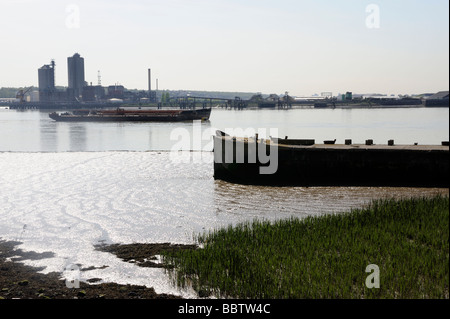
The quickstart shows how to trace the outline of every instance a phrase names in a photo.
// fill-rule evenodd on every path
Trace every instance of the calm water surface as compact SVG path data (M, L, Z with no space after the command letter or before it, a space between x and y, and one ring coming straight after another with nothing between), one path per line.
M226 130L246 129L262 130L260 136L269 136L271 127L278 130L278 137L305 138L315 139L319 144L324 140L337 139L337 143L344 143L344 139L351 139L356 143L363 143L367 139L373 139L375 143L386 144L389 139L393 139L399 144L437 144L449 139L449 108L400 108L396 109L333 109L247 110L241 111L213 109L210 121L200 124L204 140L200 147L193 142L183 148L211 150L207 137L217 129ZM194 137L194 123L56 123L48 117L48 112L28 111L0 110L0 151L41 152L87 151L108 151L125 150L130 151L171 150L179 144L175 130L186 130Z

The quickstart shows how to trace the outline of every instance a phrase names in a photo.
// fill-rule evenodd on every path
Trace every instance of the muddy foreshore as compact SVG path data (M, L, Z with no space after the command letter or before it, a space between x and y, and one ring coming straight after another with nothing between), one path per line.
M0 299L181 299L181 297L167 294L157 294L154 289L145 286L129 285L121 285L113 283L94 284L100 279L94 278L87 281L93 284L80 282L80 288L68 288L60 273L53 273L45 274L39 273L42 269L24 265L21 261L26 260L32 260L50 258L54 254L50 252L43 253L25 252L15 247L21 242L0 241ZM114 254L125 261L133 262L142 267L162 267L162 265L154 262L154 256L164 249L185 249L193 246L162 244L138 244L122 245L116 244L95 247L96 249Z

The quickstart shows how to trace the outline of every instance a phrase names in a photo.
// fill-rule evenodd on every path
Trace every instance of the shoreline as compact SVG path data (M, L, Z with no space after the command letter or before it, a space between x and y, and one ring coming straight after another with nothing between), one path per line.
M0 240L0 300L5 299L184 299L179 296L167 294L157 294L154 289L145 286L133 285L123 285L112 283L91 284L80 282L80 288L68 288L60 273L53 272L46 274L38 273L43 269L24 265L20 261L28 259L42 259L50 257L54 253L48 252L39 254L34 252L25 252L15 247L21 242L7 241ZM136 250L140 247L135 247L135 250L130 250L131 255L136 255Z

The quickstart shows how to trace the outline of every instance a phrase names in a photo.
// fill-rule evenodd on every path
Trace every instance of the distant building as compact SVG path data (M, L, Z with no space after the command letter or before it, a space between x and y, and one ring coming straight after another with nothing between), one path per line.
M45 65L38 69L39 96L39 101L43 102L47 102L53 100L55 89L55 63L52 59L51 65Z
M279 102L280 98L281 97L276 94L270 94L269 97L268 96L266 100L272 102Z
M438 100L442 100L449 99L449 91L441 91L428 97L427 99Z
M79 99L82 95L83 89L86 85L85 79L84 64L84 59L77 53L72 56L73 57L68 57L68 82L70 94L76 99Z
M88 102L99 101L104 99L105 97L105 91L103 87L98 85L99 86L95 86L89 85L91 86L87 86L83 87L82 92L82 97L83 101Z
M37 90L33 90L30 94L30 102L37 102L41 101L39 99L39 91Z
M450 106L449 99L449 91L441 91L437 93L430 96L424 100L424 105L428 107L448 107Z
M113 85L108 87L108 98L111 99L122 99L124 98L124 94L125 88L121 85Z
M52 92L55 88L54 64L54 61L51 62L53 63L49 65L45 65L38 69L39 90L40 91L51 90Z

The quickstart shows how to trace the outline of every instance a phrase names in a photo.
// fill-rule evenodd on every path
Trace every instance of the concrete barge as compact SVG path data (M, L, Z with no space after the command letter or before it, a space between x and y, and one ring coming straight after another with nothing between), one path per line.
M56 121L65 122L175 122L201 120L204 121L209 120L212 108L192 110L127 110L119 108L114 110L78 110L71 113L67 112L61 113L59 114L55 112L49 114L50 118Z
M315 144L315 140L298 140L278 139L264 140L256 138L238 138L229 136L219 131L214 138L214 178L240 184L245 184L279 186L378 186L413 187L449 187L449 149L448 142L442 142L442 145L394 145L393 141L389 141L389 145L373 145L369 139L365 145L352 144L347 140L347 145L334 144L335 141L326 141L327 144Z

